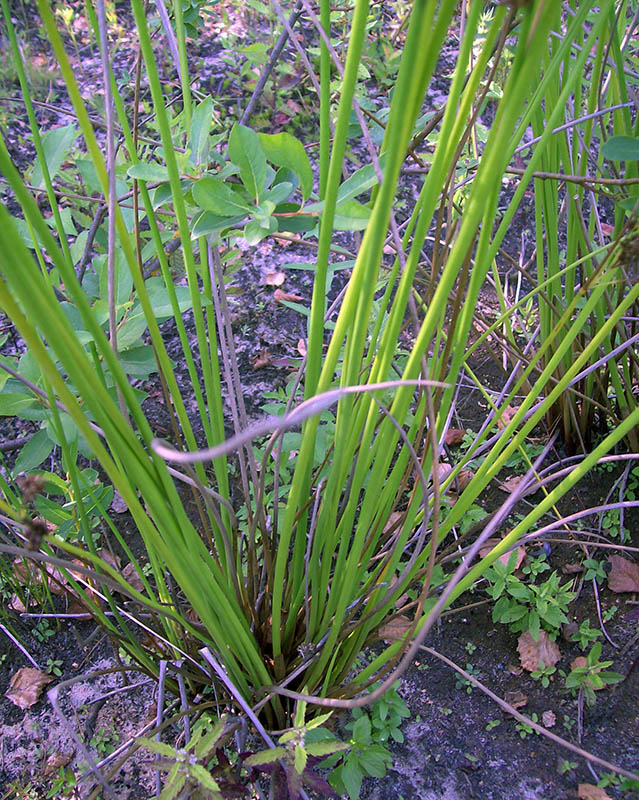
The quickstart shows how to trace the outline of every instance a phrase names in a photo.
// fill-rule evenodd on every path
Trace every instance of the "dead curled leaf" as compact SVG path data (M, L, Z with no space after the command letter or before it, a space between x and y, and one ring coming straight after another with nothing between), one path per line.
M614 555L608 560L611 568L608 578L608 585L611 590L616 593L629 592L639 592L639 564L636 564L618 555Z
M555 726L556 722L556 717L555 713L551 710L546 710L548 711L543 712L541 718L543 726L547 728L551 728Z
M518 650L522 667L529 672L534 672L540 668L540 662L545 668L554 666L560 659L560 651L558 646L550 640L547 632L542 629L539 634L539 640L535 641L528 630L520 636L518 642Z
M288 302L292 302L299 301L303 299L302 297L293 293L287 293L278 288L274 291L273 296L274 300L281 303Z
M54 681L54 677L46 674L35 668L27 667L18 670L12 677L7 691L5 695L10 701L20 708L24 710L34 705L38 700L44 687L48 684Z

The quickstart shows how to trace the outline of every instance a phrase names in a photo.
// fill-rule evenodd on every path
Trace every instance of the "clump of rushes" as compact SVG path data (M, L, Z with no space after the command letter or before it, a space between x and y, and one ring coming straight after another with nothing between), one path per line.
M108 43L104 41L108 135L114 135L116 117L126 147L118 153L118 179L126 179L134 198L134 219L115 202L115 149L105 161L47 1L37 0L42 22L71 97L96 190L110 209L95 243L103 258L107 305L89 300L89 281L78 281L68 227L64 226L25 80L23 87L54 227L48 224L0 141L0 171L13 191L34 238L27 247L5 207L0 210L0 306L20 332L40 373L34 390L59 442L78 510L83 547L45 533L42 552L84 560L111 612L69 572L68 579L103 627L144 671L157 676L160 660L185 658L181 671L192 693L216 679L234 702L256 703L267 692L261 715L274 729L287 727L293 700L344 707L362 706L388 690L442 610L464 591L639 422L634 409L472 569L470 555L455 573L445 573L438 562L452 532L494 476L599 352L639 292L639 285L606 309L606 317L575 354L573 346L604 299L605 280L591 281L591 291L562 316L562 333L547 364L534 362L492 412L491 424L499 422L526 380L531 389L491 441L485 458L444 519L440 513L440 495L455 483L461 464L440 479L439 452L466 354L478 294L518 204L570 98L579 98L580 81L596 50L611 37L612 0L593 17L585 3L565 18L563 38L549 46L549 33L560 25L560 4L537 0L520 6L499 4L487 24L480 1L470 3L434 152L410 218L400 234L395 215L401 207L399 179L440 53L456 14L457 0L413 3L381 147L376 151L365 119L361 118L370 161L347 186L341 178L370 4L356 0L333 132L328 124L331 96L330 52L322 50L320 76L321 157L319 190L312 196L312 174L301 143L291 137L263 137L243 125L211 135L210 105L191 102L179 1L175 10L184 114L172 127L141 0L131 1L162 150L144 150L108 68ZM219 241L231 242L239 231L256 239L282 230L293 217L299 226L320 223L305 367L300 377L305 401L284 418L252 429L247 422L232 341ZM118 333L131 323L132 307L139 335L148 330L154 369L161 375L177 448L157 442L131 383L131 359L118 349ZM506 43L514 53L477 167L461 206L449 202L460 154L469 140ZM334 234L345 218L364 220L364 236L326 349L326 289ZM96 460L128 508L145 547L150 573L144 570L77 466L78 444ZM522 135L545 108L544 131L530 147L526 173L505 212L497 211L501 182ZM289 487L282 497L278 471L258 468L251 440L269 431L264 458L282 451L284 430L301 430ZM194 347L184 329L180 294L171 276L163 246L167 234L179 236L196 332ZM99 556L86 508L92 502L129 561L136 586ZM425 241L445 218L447 240L433 261L430 302L423 307L413 291ZM192 383L179 386L157 322L174 316ZM365 668L352 670L361 648L381 640L380 629L405 610L412 623ZM396 381L395 360L409 306L415 311L414 340ZM139 637L122 611L121 596L140 611L153 636ZM234 436L225 443L222 380L233 411ZM316 456L328 408L336 415L320 464ZM158 259L161 276L143 280L142 250ZM601 277L618 263L619 248L610 246L595 273ZM230 454L237 459L241 497L229 487ZM196 492L198 516L187 514L184 483ZM390 270L381 270L388 240L399 253ZM195 423L205 432L206 450L197 451ZM100 27L89 3L86 13L100 43ZM15 42L7 1L1 0L7 28ZM330 24L330 4L321 0L321 20ZM421 587L415 602L404 599L415 584ZM371 189L370 203L357 203L356 196ZM476 438L475 448L485 444L490 426ZM557 379L556 363L569 361Z

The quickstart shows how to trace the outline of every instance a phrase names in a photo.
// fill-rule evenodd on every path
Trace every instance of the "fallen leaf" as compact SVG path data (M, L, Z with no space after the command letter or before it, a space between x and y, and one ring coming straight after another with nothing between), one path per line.
M471 470L466 469L460 471L455 482L451 485L453 489L458 489L459 492L461 492L470 484L476 474Z
M5 695L10 701L20 708L24 710L34 705L38 700L44 687L48 684L54 681L54 677L46 674L35 668L27 667L18 670L12 677L7 691Z
M498 538L488 538L484 545L479 551L479 555L482 559L489 554L496 545L500 544L502 540ZM519 545L516 549L517 557L516 555L515 569L518 569L526 555L526 551L523 545ZM498 560L505 565L507 565L512 554L512 550L501 555Z
M548 710L543 712L541 720L543 725L547 728L551 728L555 726L556 722L556 716L552 710Z
M510 691L505 694L504 699L509 704L516 709L521 708L526 706L528 702L528 698L527 695L520 691Z
M46 762L44 773L46 776L50 776L58 772L59 768L67 766L74 757L70 754L56 752L49 756Z
M510 477L502 482L501 482L500 487L502 490L512 494L519 491L521 497L536 493L539 489L538 484L534 482L530 483L524 491L520 492L521 484L525 477L524 475Z
M440 483L445 480L452 470L452 466L450 464L443 462L439 462L438 467L438 479Z
M610 797L603 788L590 784L578 784L578 798L581 800L611 800Z
M129 583L132 588L141 593L145 592L143 583L133 563L129 561L122 571L122 577Z
M578 574L583 572L583 565L579 563L567 563L562 566L561 570L563 574Z
M446 445L453 446L461 444L466 434L466 429L459 429L449 428L444 437L444 441Z
M304 358L307 354L307 347L306 342L304 339L300 338L297 344L296 348L298 353Z
M258 355L253 359L251 363L253 370L261 369L271 365L271 355L266 349L262 349Z
M270 271L265 274L264 279L264 284L279 287L284 283L286 276L284 272L278 271Z
M500 418L497 421L497 427L502 430L506 428L519 409L519 406L512 406L508 405L503 411Z
M384 533L388 533L388 532L397 528L397 522L403 519L405 515L404 512L396 511L390 514L388 518L387 522L383 530Z
M282 303L287 302L292 302L299 301L303 299L301 296L291 293L287 293L278 288L275 291L273 295L274 301Z
M609 237L613 235L616 226L606 223L600 223L601 230L604 235Z
M639 564L636 564L618 555L614 555L608 560L611 566L611 570L608 577L608 585L611 590L616 593L627 592L639 592Z
M125 512L128 510L128 506L118 491L114 489L114 493L113 500L111 506L111 510L115 513L120 514Z
M398 615L389 622L381 627L379 631L380 638L387 642L396 641L402 639L411 627L413 623L410 619L402 615Z
M559 647L555 643L551 641L546 631L542 629L539 635L539 640L535 641L528 630L520 636L518 640L518 648L521 666L529 672L533 672L539 669L540 661L544 668L553 667L560 660L560 652Z

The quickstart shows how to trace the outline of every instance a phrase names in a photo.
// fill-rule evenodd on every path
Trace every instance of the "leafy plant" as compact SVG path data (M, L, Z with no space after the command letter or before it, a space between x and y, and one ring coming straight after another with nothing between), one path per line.
M485 573L489 584L488 593L496 601L492 613L493 621L509 625L510 630L517 632L529 631L536 641L539 637L539 633L542 627L554 638L558 634L561 624L568 621L566 614L569 604L576 595L569 590L570 582L561 584L559 575L554 571L542 584L524 583L514 574L517 553L512 553L507 565L500 561L494 563ZM547 566L544 561L539 561L540 568L535 569L534 574L540 574Z
M592 706L596 701L595 691L599 690L623 680L623 676L607 669L613 662L609 660L600 661L602 647L600 642L596 642L586 657L584 666L574 667L566 677L565 683L567 689L576 690L583 694L588 705Z
M539 735L539 731L538 731L531 726L525 722L520 721L515 724L515 727L519 734L520 738L525 739L529 735L533 733ZM534 711L530 716L531 721L538 724L538 716Z
M602 636L601 630L591 628L590 623L587 617L580 625L578 630L570 636L571 640L579 644L580 649L584 650Z
M547 688L550 684L552 677L556 671L556 666L544 666L543 662L539 662L539 669L531 672L531 677L540 681L543 688Z
M62 668L63 662L61 659L53 659L49 657L46 664L45 671L49 674L59 677L62 675L61 666Z

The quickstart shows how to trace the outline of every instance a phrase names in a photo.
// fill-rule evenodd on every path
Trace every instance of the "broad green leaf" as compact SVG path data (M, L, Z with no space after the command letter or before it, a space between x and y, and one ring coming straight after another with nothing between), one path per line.
M243 760L244 764L248 766L259 766L265 764L270 764L282 758L286 755L286 748L277 746L278 747L252 754Z
M339 206L336 210L334 222L334 228L337 230L364 230L367 226L372 210L353 200Z
M604 143L601 150L603 157L612 160L624 161L631 160L639 160L639 137L619 136L613 136Z
M150 182L163 182L169 180L168 170L166 166L158 163L138 163L129 167L127 171L128 176L135 179Z
M269 202L273 203L275 207L284 202L293 193L293 184L289 182L283 182L277 184L270 190L263 195L262 200L262 204L265 202Z
M208 96L197 106L193 114L190 135L191 161L197 166L207 163L208 158L213 108L213 102L211 96Z
M196 763L189 766L189 770L194 777L201 785L214 792L219 791L219 785L205 768L199 764Z
M170 759L175 759L176 755L175 749L169 745L146 737L139 737L136 741L156 754L162 755Z
M245 227L244 233L244 237L248 244L254 245L270 234L278 231L277 221L272 217L262 221L254 220L250 220Z
M31 396L20 393L7 392L0 395L0 416L15 416L28 407L34 404L34 400Z
M306 749L308 755L316 757L326 756L331 754L349 749L350 745L348 743L336 741L335 742L328 741L324 742L318 742L307 744Z
M266 157L257 133L251 129L236 123L233 127L229 140L228 154L231 161L239 167L241 180L245 188L254 199L258 200L264 188L267 170Z
M222 217L232 217L240 214L245 215L249 210L249 205L238 193L234 191L224 182L210 176L201 179L195 183L192 190L194 201L203 209L211 212Z
M305 750L301 745L296 745L294 752L294 765L295 769L300 776L303 773L306 767L307 761L307 754Z
M53 129L44 134L42 138L42 143L45 161L51 180L55 177L60 170L61 166L78 134L78 129L73 125ZM37 158L32 177L32 184L39 188L44 188L44 179L42 167Z
M359 798L363 776L363 773L357 762L353 759L348 759L341 770L341 779L351 800L356 800Z
M300 207L299 203L284 202L277 206L275 212L278 222L278 230L282 231L299 232L306 232L311 230L317 225L317 217L303 213L299 213Z
M299 179L303 199L306 200L312 191L313 181L313 174L308 156L301 142L291 134L283 132L276 134L259 134L259 138L267 158L272 164L290 169Z
M28 472L41 464L49 455L55 445L50 439L46 430L41 429L30 439L20 452L14 466L13 470L14 474L18 474L22 472Z
M122 250L116 248L114 262L114 294L116 306L121 306L129 301L131 293L133 289L133 281L125 260ZM108 299L108 279L107 258L106 254L95 257L93 261L94 267L100 276L100 291L101 299L105 300Z
M246 215L231 217L221 216L217 215L210 211L201 211L192 218L191 225L191 238L196 239L203 236L218 232L222 229L242 222Z
M120 361L127 375L146 376L157 371L157 366L152 345L144 345L127 350L120 354Z

